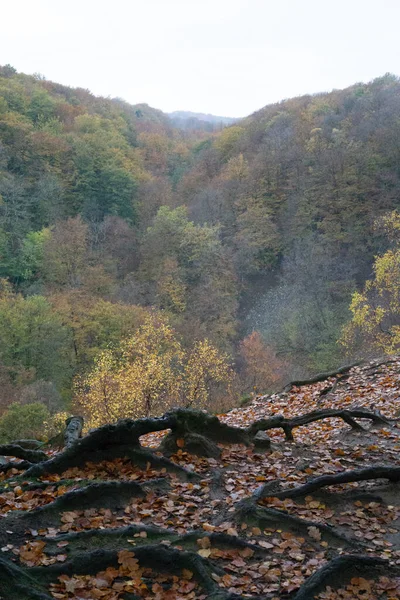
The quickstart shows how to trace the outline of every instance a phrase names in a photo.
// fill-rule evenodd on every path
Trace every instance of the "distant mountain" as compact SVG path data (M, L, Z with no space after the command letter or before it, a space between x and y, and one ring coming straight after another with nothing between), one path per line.
M167 113L172 122L176 127L187 130L194 130L217 131L238 121L238 118L218 116L210 114L192 112L190 111L175 111L170 113Z

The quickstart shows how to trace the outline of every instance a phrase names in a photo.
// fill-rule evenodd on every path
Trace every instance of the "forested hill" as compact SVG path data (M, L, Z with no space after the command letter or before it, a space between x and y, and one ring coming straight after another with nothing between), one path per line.
M175 111L168 114L174 126L182 129L193 130L202 130L211 132L223 130L224 127L232 124L240 120L235 118L216 116L211 114L199 113L188 111Z
M334 367L347 360L337 340L349 316L350 295L370 276L373 258L388 248L387 238L375 226L376 218L398 207L400 186L400 81L391 75L341 91L292 99L270 106L218 132L176 128L167 115L144 104L132 106L120 99L97 98L85 89L74 89L5 66L0 68L0 410L5 411L14 400L28 406L40 399L51 413L64 408L71 399L93 389L131 357L126 340L142 340L149 384L154 381L149 364L165 375L149 393L137 379L138 406L154 412L149 397L163 398L164 407L189 393L192 403L220 405L252 390L271 391L283 379Z
M382 251L384 242L374 226L377 217L399 205L400 143L400 84L398 78L388 75L367 84L357 84L342 91L296 98L268 106L235 125L224 130L210 147L203 152L193 169L181 180L179 187L181 201L188 203L191 219L220 226L224 246L230 249L237 277L247 290L245 305L242 314L248 329L256 328L285 355L298 363L307 355L307 364L314 369L329 367L337 350L335 342L340 324L350 317L346 309L350 291L370 275L373 256Z

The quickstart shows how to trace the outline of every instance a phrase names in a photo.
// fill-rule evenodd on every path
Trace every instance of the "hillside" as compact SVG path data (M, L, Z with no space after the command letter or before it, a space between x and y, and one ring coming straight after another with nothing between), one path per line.
M133 106L122 100L96 97L87 90L70 88L37 76L27 76L8 66L0 67L0 442L8 441L23 423L31 423L30 436L42 435L45 421L51 430L63 413L82 412L93 427L128 414L131 418L160 414L172 406L196 406L220 413L257 393L273 392L285 381L329 369L352 360L397 352L399 243L383 225L396 220L400 189L399 78L389 75L327 94L299 97L271 105L217 132L178 129L167 115L144 104ZM356 321L368 312L375 324L375 331L356 332L351 346L337 343L353 315L356 295L379 266L387 287L377 286L368 308L355 316ZM110 382L102 407L102 381ZM129 389L135 389L135 402L129 400ZM383 303L373 314L378 296ZM385 334L392 342L381 342Z
M212 123L223 123L224 125L228 125L232 124L239 119L232 117L226 117L213 115L209 113L203 113L188 111L174 111L170 113L167 113L169 117L174 118L180 118L185 119L190 118L194 118Z
M257 398L247 407L214 418L191 411L170 412L161 418L122 422L95 430L59 453L41 448L28 451L28 442L0 448L9 459L1 466L0 593L5 600L42 600L76 598L183 600L256 598L280 600L359 598L384 600L400 598L399 492L399 428L400 358L370 362L310 381L290 383L282 393ZM153 450L162 442L161 453ZM172 431L165 439L166 427Z
M242 334L256 328L279 353L309 372L331 368L333 359L340 363L336 342L342 325L348 318L347 308L351 294L370 274L373 257L384 249L384 239L374 227L375 220L387 211L398 207L399 177L399 79L388 75L367 84L357 84L344 90L290 99L266 107L222 132L211 147L205 149L190 172L183 177L179 185L182 201L188 204L190 217L201 223L218 224L224 244L232 254L236 274L241 284L240 311Z
M239 121L237 118L223 117L210 114L192 112L190 111L175 111L168 114L174 126L186 130L202 130L212 132L221 130L225 127Z

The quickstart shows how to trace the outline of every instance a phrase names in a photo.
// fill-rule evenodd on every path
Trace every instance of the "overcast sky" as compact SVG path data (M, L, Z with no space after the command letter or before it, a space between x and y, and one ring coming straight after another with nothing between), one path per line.
M18 71L43 74L47 78L67 85L87 88L97 95L120 97L131 103L145 102L164 111L189 110L229 116L244 116L269 103L298 95L342 88L358 81L368 81L387 72L400 74L400 0L107 0L0 0L1 27L0 44L0 64L12 64Z

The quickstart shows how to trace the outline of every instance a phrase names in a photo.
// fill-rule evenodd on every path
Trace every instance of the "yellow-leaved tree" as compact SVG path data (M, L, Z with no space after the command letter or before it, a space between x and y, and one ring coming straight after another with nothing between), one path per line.
M400 213L394 211L380 221L388 238L393 246L381 256L377 256L373 265L374 277L366 282L362 292L354 292L350 307L352 314L352 320L344 327L340 343L353 353L356 348L361 346L363 354L379 352L387 354L398 352L400 348Z
M227 356L214 347L206 340L196 342L191 350L185 351L174 331L164 316L150 315L134 335L122 341L117 348L108 349L101 353L95 362L95 367L89 374L76 382L76 399L78 406L84 413L88 427L95 427L124 418L139 418L144 416L159 415L174 406L188 406L205 407L211 398L213 389L223 387L227 389L234 378Z
M212 399L212 390L216 388L222 388L228 393L232 393L231 386L233 379L233 372L228 361L227 355L221 352L206 339L194 344L193 348L186 356L182 380L181 401L185 406L207 407Z

